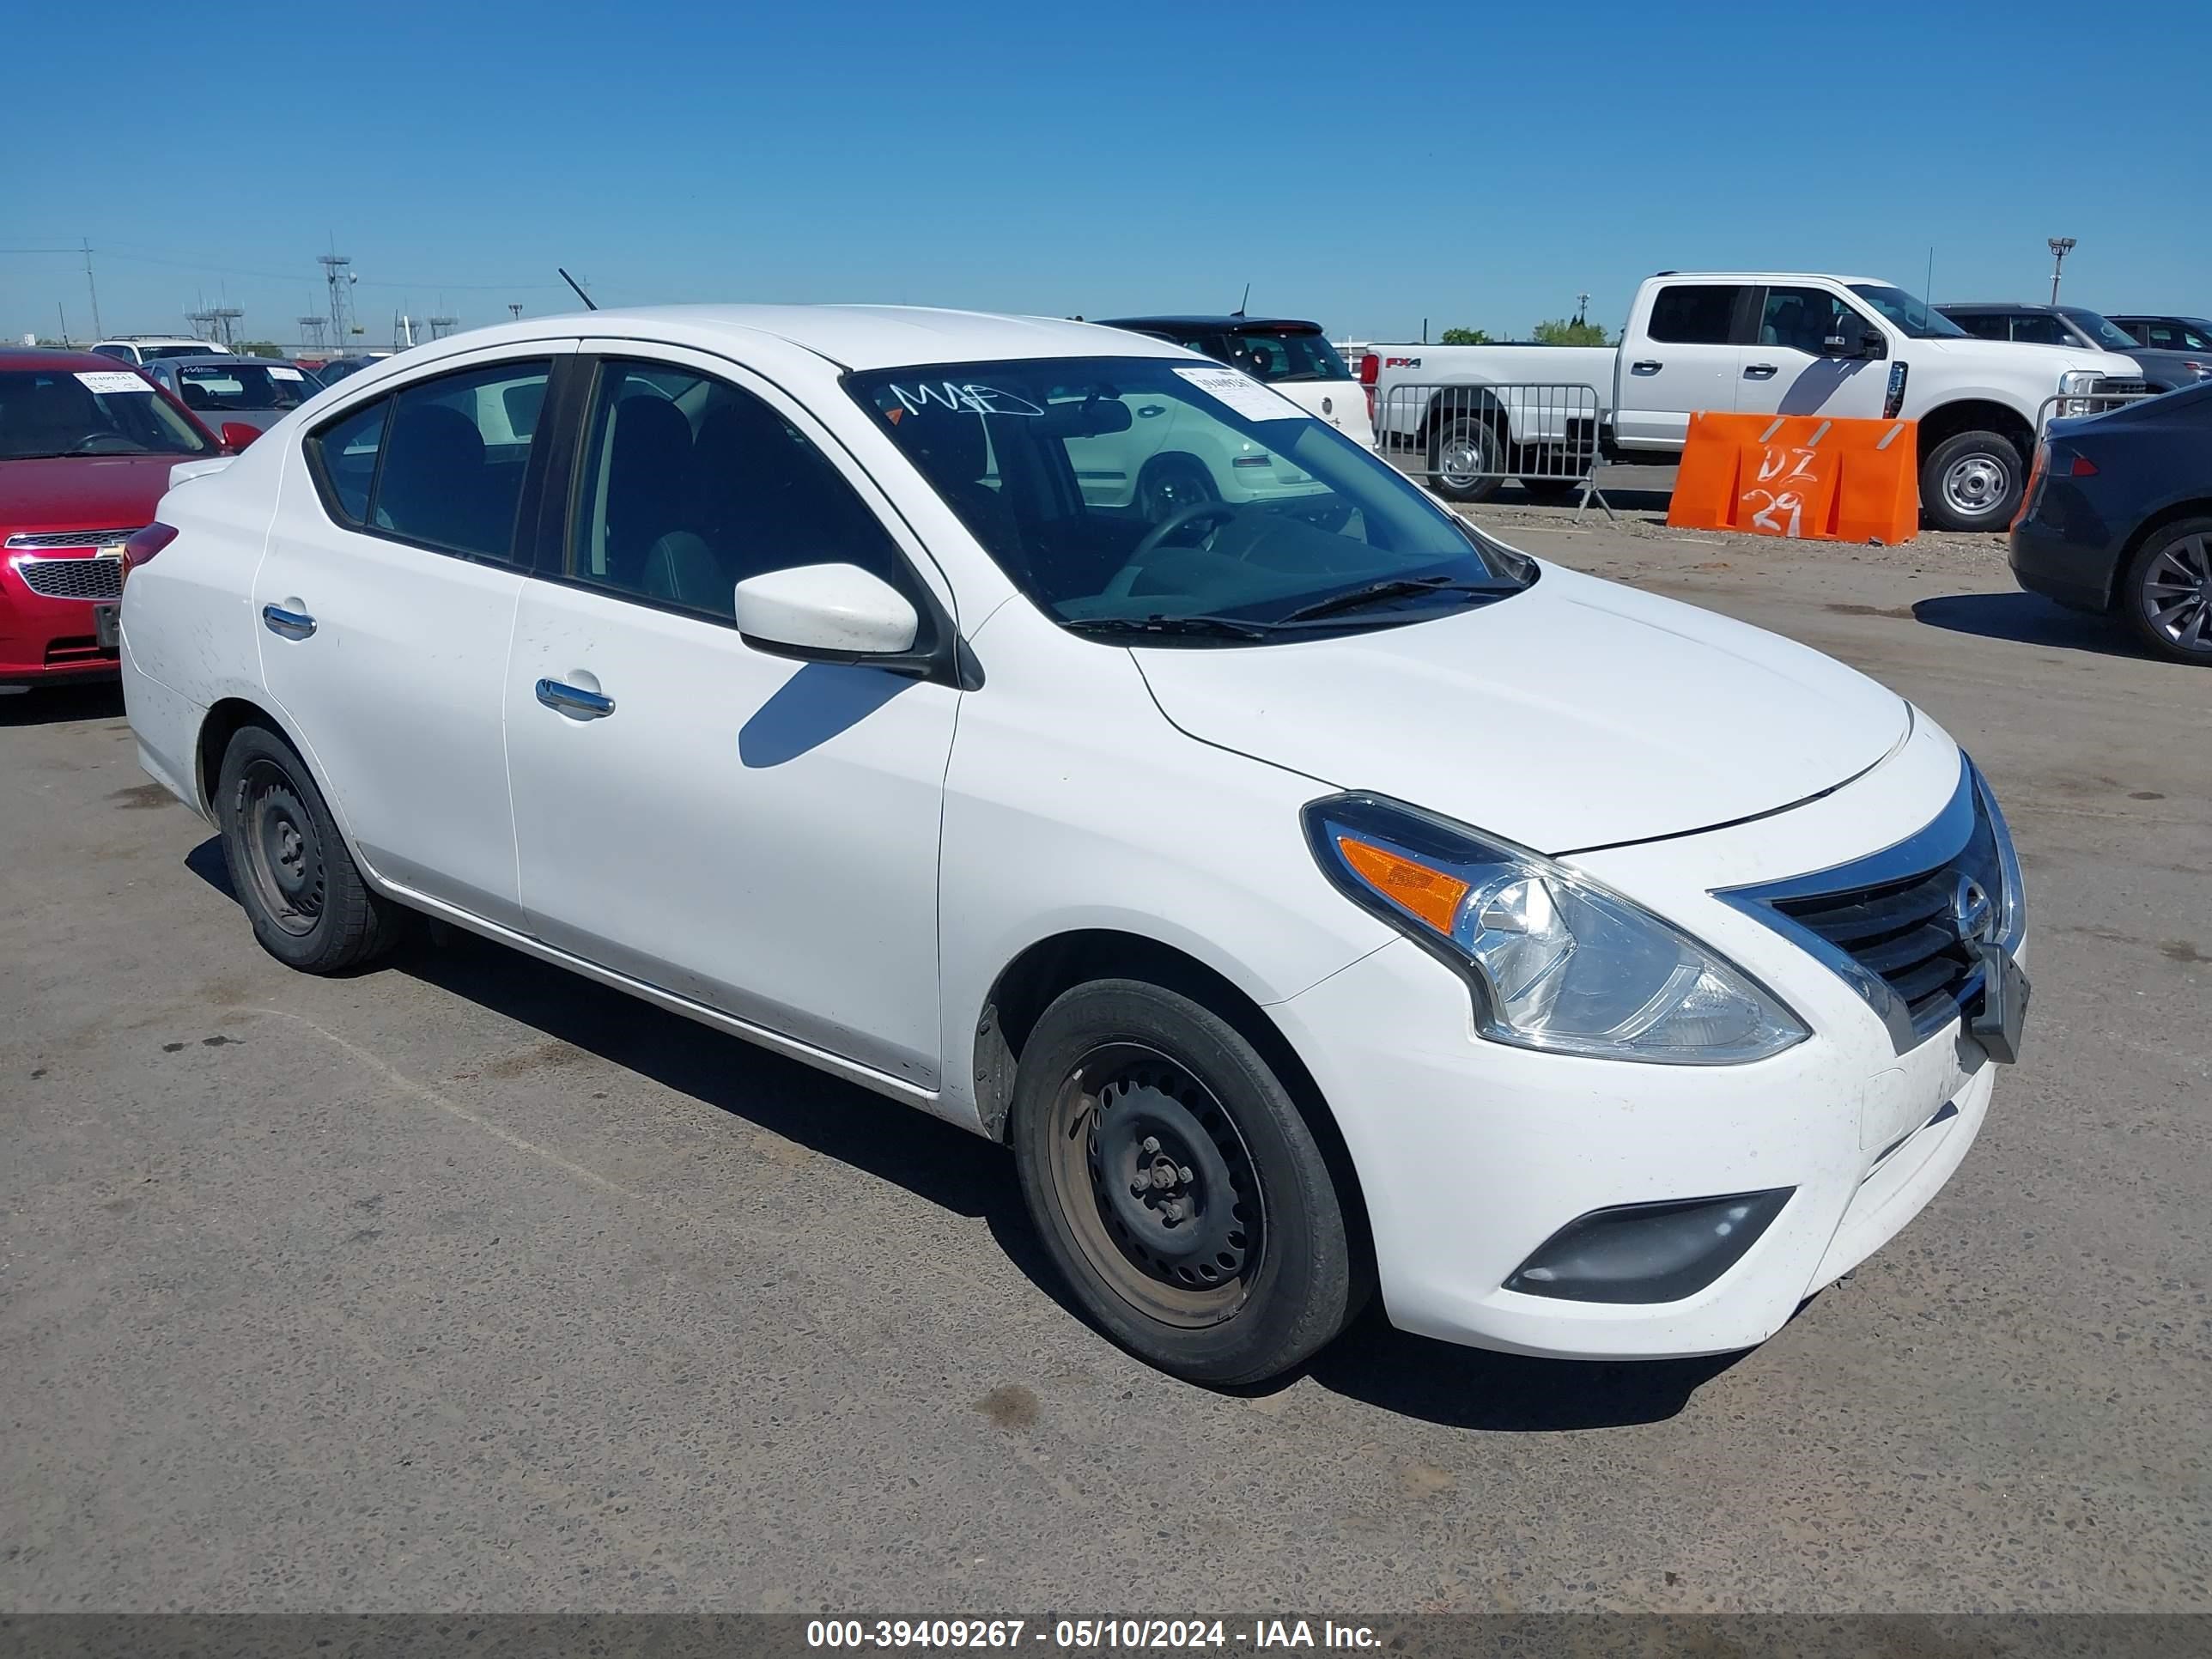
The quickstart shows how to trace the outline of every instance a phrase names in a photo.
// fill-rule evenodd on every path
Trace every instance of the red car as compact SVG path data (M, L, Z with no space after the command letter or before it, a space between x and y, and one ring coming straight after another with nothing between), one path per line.
M152 520L174 464L232 452L179 404L139 374L106 356L66 350L0 349L0 689L19 690L29 684L113 674L117 665L115 620L122 582L121 543Z

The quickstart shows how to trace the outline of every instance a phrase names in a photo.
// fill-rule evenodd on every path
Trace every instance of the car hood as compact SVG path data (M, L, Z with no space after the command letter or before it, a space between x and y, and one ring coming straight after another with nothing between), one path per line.
M1988 340L1970 337L1912 339L1899 354L1907 360L1932 349L1934 354L1962 364L1977 361L2017 366L2025 362L2044 368L2054 377L2068 371L2084 370L2116 379L2140 378L2140 368L2132 357L2119 353L2076 346ZM2021 353L2036 354L2023 360Z
M170 468L181 458L170 453L0 461L0 533L12 535L40 532L141 527L154 520L156 504L169 486Z
M1133 653L1164 714L1190 737L1306 775L1333 787L1384 793L1551 854L1680 834L1751 817L1823 793L1874 766L1907 735L1911 712L1897 695L1831 659L1780 637L1693 607L1547 565L1533 587L1506 600L1423 623L1294 644L1236 648L1142 648Z

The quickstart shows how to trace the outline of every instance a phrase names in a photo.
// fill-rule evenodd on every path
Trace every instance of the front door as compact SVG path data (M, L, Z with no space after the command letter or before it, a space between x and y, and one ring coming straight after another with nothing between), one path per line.
M408 383L323 422L289 456L252 596L265 686L303 739L356 850L380 877L507 927L520 923L502 729L506 659L523 580L515 561L518 516L531 466L537 417L556 359L574 349L573 342L515 349Z
M772 387L720 359L658 347L653 361L612 356L599 361L562 548L523 588L506 686L507 741L524 907L530 929L551 944L624 974L926 1088L938 1083L937 871L942 791L959 691L865 665L795 663L747 647L732 623L735 584L763 571L819 562L858 563L921 600L926 579L950 603L920 548L885 527L888 502L800 409Z
M1738 349L1740 368L1735 407L1739 412L1873 419L1881 417L1888 381L1890 363L1881 359L1826 357L1821 352L1826 339L1840 335L1856 344L1866 332L1883 333L1877 325L1840 297L1822 289L1776 286L1765 289L1755 343Z

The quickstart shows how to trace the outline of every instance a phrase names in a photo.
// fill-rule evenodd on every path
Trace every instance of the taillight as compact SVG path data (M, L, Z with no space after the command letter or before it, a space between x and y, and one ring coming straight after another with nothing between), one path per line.
M122 580L126 584L131 572L151 560L176 538L178 532L175 528L157 521L137 532L124 542Z
M2097 475L2099 469L2087 457L2077 453L2072 457L2068 476L2078 477Z
M1359 381L1364 386L1370 386L1376 385L1379 374L1380 359L1376 354L1370 352L1363 355L1360 362L1358 375Z

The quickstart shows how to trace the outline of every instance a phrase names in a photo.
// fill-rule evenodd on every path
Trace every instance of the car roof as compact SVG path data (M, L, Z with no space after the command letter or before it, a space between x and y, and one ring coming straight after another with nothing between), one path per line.
M268 366L272 364L286 367L294 366L289 359L254 357L234 353L206 353L203 354L174 356L156 360L148 366L170 369L198 367L236 367L242 364Z
M1241 330L1323 331L1318 323L1305 319L1236 314L1225 315L1196 313L1097 319L1097 325L1126 330L1164 329L1193 331L1233 331Z
M2104 313L2112 320L2118 322L2148 323L2179 323L2201 329L2212 329L2212 320L2181 313Z
M729 304L611 309L530 319L446 337L433 345L420 345L378 364L422 365L462 352L574 335L688 343L725 332L738 344L766 335L811 352L842 368L862 370L931 364L1060 357L1183 356L1181 348L1096 325L1055 319L902 306Z
M83 349L48 348L0 347L0 370L58 370L70 372L132 372L128 365L118 370L117 359Z
M1868 285L1891 289L1896 285L1885 278L1816 271L1779 271L1734 270L1663 270L1646 280L1676 279L1722 282L1741 284L1808 282L1812 281L1828 282L1847 286Z
M1995 301L1960 302L1943 302L1936 308L1947 314L1954 311L1978 313L1991 312L2012 312L2040 314L2057 314L2069 312L2087 312L2090 307L2075 305L2056 305L2041 302L2014 302Z

